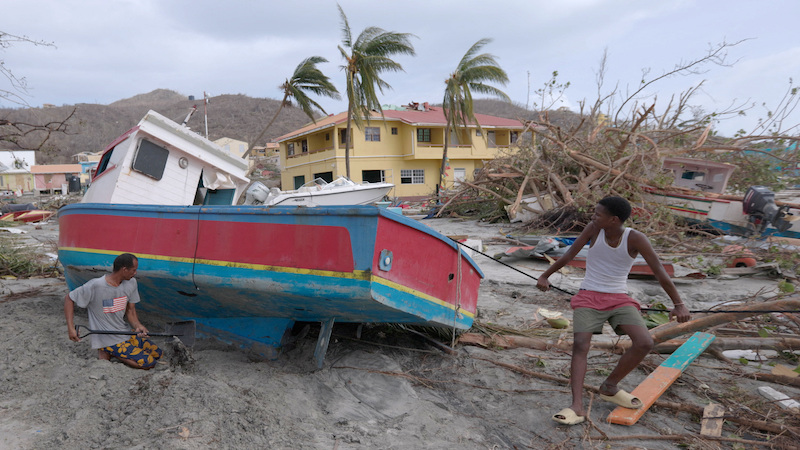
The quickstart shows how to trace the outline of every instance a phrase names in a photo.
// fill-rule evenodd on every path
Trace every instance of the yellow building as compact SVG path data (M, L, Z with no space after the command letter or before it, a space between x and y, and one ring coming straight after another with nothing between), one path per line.
M227 137L223 137L213 142L221 147L230 154L235 157L241 158L244 154L248 148L248 143L246 142Z
M430 196L436 191L444 147L445 119L441 108L415 103L402 107L384 107L383 117L375 111L367 124L365 120L363 131L354 126L350 154L351 179L356 182L389 182L396 185L390 196L405 198L421 198ZM283 189L293 189L316 178L330 180L346 175L345 154L346 124L347 112L329 116L278 138L282 171L281 180ZM495 158L502 149L508 148L517 141L524 127L518 120L475 114L483 133L473 125L458 133L453 132L448 147L449 168L446 173L445 188L451 188L460 181L472 180L475 171L483 167L484 162Z

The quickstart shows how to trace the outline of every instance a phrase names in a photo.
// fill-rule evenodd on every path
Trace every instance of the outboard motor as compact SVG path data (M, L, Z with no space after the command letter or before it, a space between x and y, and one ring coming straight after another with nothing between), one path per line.
M771 224L778 230L782 232L790 228L791 224L785 217L789 208L785 206L779 208L775 203L775 194L765 186L751 186L745 194L743 205L743 211L758 233L762 233L766 229L767 225Z
M269 195L269 189L261 182L256 181L246 190L245 197L244 205L257 205L264 204Z

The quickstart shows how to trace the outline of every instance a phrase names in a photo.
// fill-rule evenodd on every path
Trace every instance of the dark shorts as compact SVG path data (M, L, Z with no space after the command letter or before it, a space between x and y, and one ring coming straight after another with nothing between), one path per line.
M162 351L153 343L147 339L140 338L137 336L132 336L129 340L115 345L106 347L101 349L116 357L134 361L139 367L148 369L154 367L159 359L162 355Z
M595 334L600 334L605 322L609 323L617 335L626 335L619 327L619 325L638 325L646 328L646 325L638 309L633 306L623 306L618 308L603 311L590 308L576 308L573 312L573 326L574 332L591 332Z

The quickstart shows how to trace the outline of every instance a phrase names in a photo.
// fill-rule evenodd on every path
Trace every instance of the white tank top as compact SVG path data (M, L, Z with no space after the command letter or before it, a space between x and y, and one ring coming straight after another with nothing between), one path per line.
M582 282L581 289L607 293L627 293L627 278L635 259L628 254L628 239L631 229L626 226L619 243L616 247L610 247L606 242L604 230L600 230L595 243L590 247L587 253L586 270L585 277Z

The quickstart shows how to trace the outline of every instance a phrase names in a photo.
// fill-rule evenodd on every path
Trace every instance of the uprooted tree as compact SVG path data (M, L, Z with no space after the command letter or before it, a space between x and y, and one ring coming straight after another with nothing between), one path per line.
M730 138L719 136L714 132L714 124L753 107L745 105L732 105L727 110L707 113L691 105L691 99L703 83L670 98L665 107L657 104L657 97L642 94L647 88L665 78L678 74L699 73L709 64L726 65L727 50L735 44L723 43L709 49L703 57L678 65L671 71L652 77L645 70L638 86L623 95L616 87L609 93L602 95L606 58L602 58L597 78L598 97L593 104L581 103L579 112L565 120L549 110L547 103L559 97L568 84L558 84L557 73L536 93L542 98L540 109L523 122L532 133L533 141L523 142L503 156L487 163L472 182L464 182L441 209L438 214L477 214L486 219L499 219L526 209L535 215L532 227L565 230L576 230L586 225L595 202L606 195L620 195L642 206L646 187L664 188L672 180L661 169L663 157L684 156L734 162L741 168L729 184L733 190L759 183L779 189L777 175L769 169L778 163L794 168L799 160L797 148L797 125L787 126L786 122L800 100L791 82L786 95L776 107L748 133L743 131ZM649 207L640 209L637 227L651 233L660 231L674 220L664 211ZM521 199L535 196L545 212L529 207ZM758 158L759 154L769 154L770 158Z
M42 150L51 136L56 133L68 133L68 123L75 113L74 108L64 119L47 122L31 122L15 120L9 118L10 109L0 110L0 147L4 150ZM0 74L6 80L5 87L0 86L0 106L24 107L28 106L25 96L27 92L27 83L25 77L18 77L0 58ZM31 44L35 46L53 46L53 44L35 40L22 36L17 36L0 31L0 48L7 48L18 43Z

